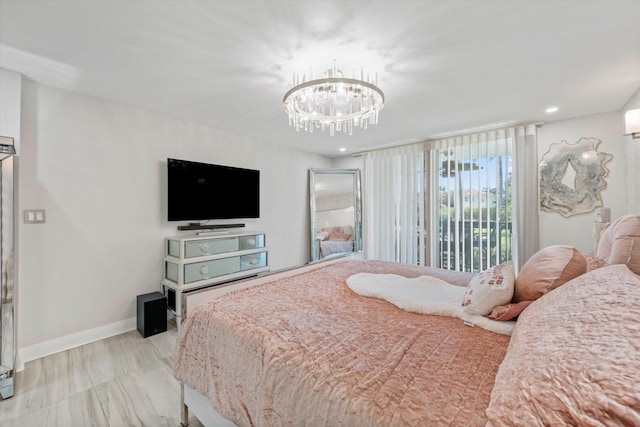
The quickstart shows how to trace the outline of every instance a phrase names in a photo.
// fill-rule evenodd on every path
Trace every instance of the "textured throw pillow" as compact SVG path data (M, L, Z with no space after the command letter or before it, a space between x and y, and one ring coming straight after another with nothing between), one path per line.
M576 249L570 246L560 245L553 245L539 251L530 258L520 270L516 279L513 302L530 301L535 300L552 290L560 286L568 281L585 273L587 268L587 262L584 256Z
M500 321L506 321L511 320L518 316L532 301L523 301L518 303L511 303L498 306L494 308L488 317L493 320Z
M594 270L600 268L604 267L608 265L606 261L602 259L588 255L584 255L587 262L587 267L586 271L589 272Z
M515 276L513 263L510 261L490 268L476 275L469 283L465 292L462 303L463 311L470 314L482 315L483 316L490 314L494 307L510 302L513 297Z
M640 215L635 215L631 214L620 217L611 223L604 231L598 245L596 256L611 265L618 264L625 264L634 273L640 275Z

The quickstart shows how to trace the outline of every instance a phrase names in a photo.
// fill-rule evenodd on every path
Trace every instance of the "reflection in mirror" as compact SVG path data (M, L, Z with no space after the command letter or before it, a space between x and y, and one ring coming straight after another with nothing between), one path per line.
M14 230L13 212L14 182L14 155L13 138L0 137L0 401L13 396L13 378L15 361L14 306L14 270L13 266Z
M312 261L315 261L349 253L362 251L361 224L361 192L360 169L310 169L310 184Z

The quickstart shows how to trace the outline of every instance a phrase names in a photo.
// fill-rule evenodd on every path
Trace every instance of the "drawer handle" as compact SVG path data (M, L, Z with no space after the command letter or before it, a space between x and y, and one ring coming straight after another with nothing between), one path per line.
M201 252L206 253L208 252L210 248L208 244L204 243L203 243L199 245Z
M208 274L209 270L209 267L206 265L204 265L200 267L199 271L201 275L205 275Z
M254 246L256 244L256 240L254 239L248 239L247 242L249 245Z
M254 257L249 260L249 263L252 265L256 265L260 262L259 261L258 259Z

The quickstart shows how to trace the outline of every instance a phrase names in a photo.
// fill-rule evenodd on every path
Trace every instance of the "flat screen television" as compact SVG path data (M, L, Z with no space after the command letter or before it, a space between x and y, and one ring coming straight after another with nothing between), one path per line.
M260 212L260 171L255 170L167 158L168 182L168 221L236 219L243 218L259 218Z

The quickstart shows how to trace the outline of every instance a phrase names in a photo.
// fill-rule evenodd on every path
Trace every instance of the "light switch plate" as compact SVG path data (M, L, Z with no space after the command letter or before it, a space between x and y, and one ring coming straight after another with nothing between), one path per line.
M45 209L33 209L31 210L24 210L24 224L33 224L44 223L46 219Z

